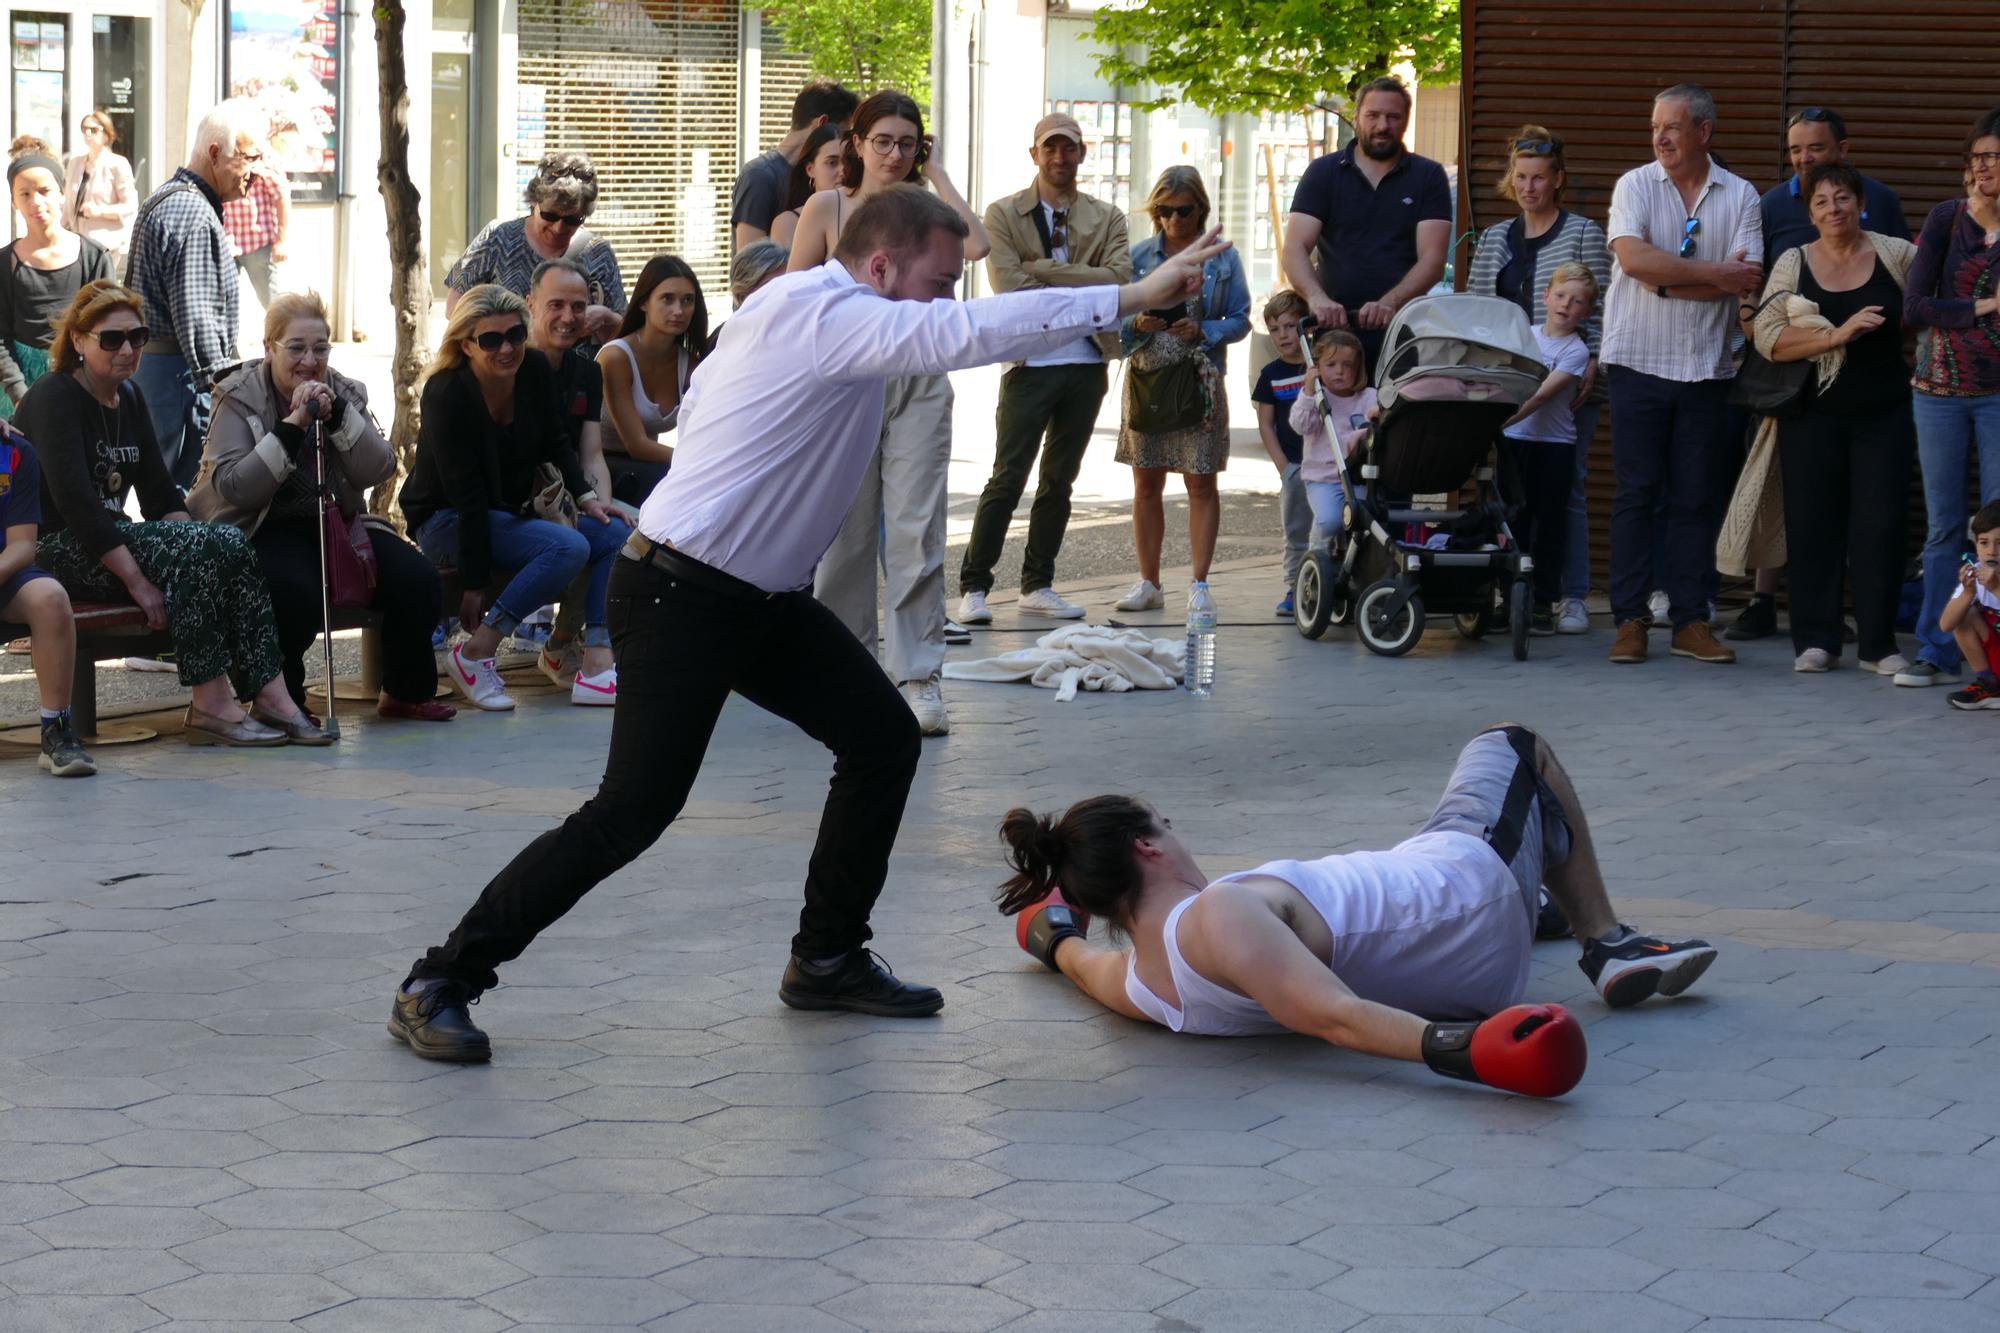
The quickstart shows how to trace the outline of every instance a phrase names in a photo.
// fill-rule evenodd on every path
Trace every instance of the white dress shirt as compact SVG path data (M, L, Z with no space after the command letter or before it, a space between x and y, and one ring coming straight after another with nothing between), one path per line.
M1677 257L1689 217L1701 219L1691 258L1717 263L1743 253L1749 263L1763 262L1761 199L1755 187L1711 160L1707 179L1690 212L1678 188L1657 161L1628 172L1617 181L1611 201L1607 237L1614 255L1611 285L1605 301L1601 361L1669 380L1689 383L1735 376L1731 332L1738 331L1737 298L1694 300L1658 296L1655 286L1629 276L1615 258L1617 240L1633 237Z
M1105 358L1094 339L1084 336L1048 354L1028 359L1024 364L1031 367L1038 367L1073 364L1101 364ZM1050 236L1054 235L1054 208L1045 198L1039 204L1043 222ZM1066 244L1051 247L1050 258L1059 263L1069 263L1069 249Z
M643 504L638 527L647 536L771 593L810 587L815 568L839 531L880 437L886 381L900 375L932 374L1029 356L1118 325L1118 288L1111 286L1023 291L971 301L890 301L858 282L837 259L819 267L781 276L754 294L727 322L715 353L697 367L679 412L679 440L671 470Z

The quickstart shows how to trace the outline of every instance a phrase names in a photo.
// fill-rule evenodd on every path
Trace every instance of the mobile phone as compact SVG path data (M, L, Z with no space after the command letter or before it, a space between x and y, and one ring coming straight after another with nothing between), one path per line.
M1171 307L1150 309L1144 312L1147 316L1160 319L1170 324L1187 317L1187 310L1185 305Z

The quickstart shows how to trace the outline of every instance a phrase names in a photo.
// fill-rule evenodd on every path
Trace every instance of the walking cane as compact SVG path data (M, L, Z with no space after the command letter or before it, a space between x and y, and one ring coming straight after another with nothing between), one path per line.
M322 641L324 645L324 676L326 707L323 731L332 740L339 741L340 733L336 713L337 706L334 676L330 591L327 546L327 505L335 502L326 464L324 410L316 402L313 423L315 459L317 474L319 548L321 568L322 612Z

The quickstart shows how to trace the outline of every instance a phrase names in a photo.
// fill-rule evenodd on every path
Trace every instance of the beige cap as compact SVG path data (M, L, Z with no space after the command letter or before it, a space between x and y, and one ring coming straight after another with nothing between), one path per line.
M1059 134L1068 137L1080 146L1085 142L1081 128L1073 117L1064 113L1052 113L1042 118L1037 124L1034 131L1033 146L1039 147L1052 135Z

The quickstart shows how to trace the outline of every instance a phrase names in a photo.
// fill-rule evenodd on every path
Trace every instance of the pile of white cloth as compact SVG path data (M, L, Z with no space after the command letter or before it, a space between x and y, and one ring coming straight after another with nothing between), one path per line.
M995 682L1027 682L1040 687L1057 689L1057 702L1072 700L1078 690L1120 692L1138 689L1171 689L1181 683L1185 645L1175 640L1150 638L1140 630L1074 624L1043 635L1033 647L1016 650L993 658L946 663L941 674L950 679Z

